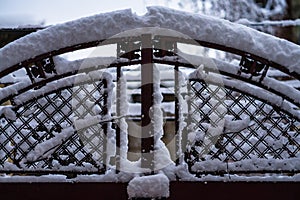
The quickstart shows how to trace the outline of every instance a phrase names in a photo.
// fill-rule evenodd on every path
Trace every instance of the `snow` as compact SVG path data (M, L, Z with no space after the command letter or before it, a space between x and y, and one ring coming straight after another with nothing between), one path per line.
M141 104L139 103L129 103L129 111L130 115L136 116L140 115L141 111ZM175 108L174 102L163 102L161 105L162 110L166 113L169 113L174 114ZM183 111L187 111L187 109L185 108L183 108Z
M49 174L51 175L31 176L22 176L16 175L12 176L8 175L0 175L0 182L3 183L40 183L44 182L59 183L66 182L70 183L99 182L128 182L133 178L128 174L122 173L116 174L110 170L106 174L102 175L98 175L94 174L90 175L79 175L75 178L70 179L63 175L57 175ZM198 178L190 174L183 170L178 168L177 171L182 177L181 181L191 181L206 182L210 181L227 182L300 182L300 174L296 174L291 176L287 175L283 175L271 174L267 176L254 175L248 176L241 175L235 174L225 174L224 176L208 175L203 175L202 177Z
M73 127L69 127L69 128L62 130L62 132L57 134L52 138L35 146L35 148L27 154L27 156L24 162L28 161L31 162L42 159L47 158L52 155L60 145L70 137L72 136L74 132L74 128Z
M183 156L186 149L182 149L183 132L187 124L185 121L185 116L184 116L187 112L188 109L186 108L188 107L186 101L185 101L183 96L182 93L184 91L184 87L186 90L186 79L185 74L179 71L175 71L176 74L177 72L178 80L178 88L175 89L176 90L177 89L177 93L175 98L177 98L178 102L178 118L179 124L178 131L177 135L179 144L178 143L179 148L176 153L176 158L180 160L178 161L182 164L184 162L183 160Z
M32 83L29 81L23 81L21 82L20 82L7 86L4 88L0 88L0 100L7 98L11 95L18 94L18 92L19 90L24 88L30 85Z
M11 84L19 82L26 82L30 81L29 77L25 75L27 74L26 73L25 69L21 69L19 70L18 70L12 73L7 75L0 79L0 84Z
M13 95L17 95L21 96L22 101L17 104L19 104L27 99L27 100L34 96L33 93L35 93L37 97L39 94L45 93L48 91L52 91L51 88L58 88L58 84L62 84L60 88L69 85L76 80L79 80L80 78L75 76L84 76L82 75L76 75L65 79L48 83L48 87L38 91L27 91L27 94L23 95L20 95L20 90L24 89L32 84L29 78L24 77L20 79L20 77L16 78L17 77L12 77L3 80L9 81L15 83L4 88L0 88L0 100L7 98ZM62 57L57 56L53 59L56 65L56 69L58 74L64 74L75 71L79 70L83 70L87 68L94 68L98 70L105 68L115 61L127 61L127 59L118 59L118 60L114 57L89 58L81 60L71 61L66 60ZM97 79L97 74L101 77L108 79L106 80L112 79L107 76L108 73L98 72L94 71L88 74L92 78ZM39 82L44 80L36 80ZM70 81L67 84L67 79Z
M153 175L138 177L133 178L128 184L127 191L129 198L138 198L136 197L143 198L159 198L164 197L166 198L170 196L169 187L169 179L163 174L156 174L158 175Z
M28 162L33 162L41 159L48 158L54 153L61 144L69 138L77 131L82 129L87 128L93 125L110 122L110 121L118 119L116 118L107 118L100 115L96 115L94 116L87 117L84 119L78 119L74 121L74 126L76 127L68 127L64 129L59 133L55 133L53 138L50 139L40 143L36 145L34 149L28 153L26 159L25 158L24 162L30 161Z
M173 163L169 152L167 148L165 143L160 139L164 136L163 123L163 114L161 106L163 98L160 87L161 78L160 77L160 72L157 67L157 66L154 65L153 70L154 70L153 85L154 92L153 97L153 104L149 112L152 113L152 118L151 120L154 125L155 123L154 130L154 166L156 170L162 169L169 165Z
M124 159L121 159L121 169L122 171L123 164L122 160L125 159L127 159L128 145L128 134L127 129L128 131L128 125L125 119L126 118L122 118L118 121L118 125L120 129L120 157ZM119 101L120 103L120 113L117 114L120 114L122 116L124 116L128 115L129 103L128 103L126 78L122 73L119 81L120 89L119 87L120 93Z
M7 119L14 121L15 121L17 117L16 118L16 114L15 111L14 111L12 106L0 106L0 118L3 114Z
M253 76L251 80L262 85L266 88L271 92L275 91L282 94L282 95L287 97L292 100L291 102L295 104L296 103L300 104L300 92L291 85L284 82L279 81L270 77L275 76L287 75L277 70L269 70L269 72L265 78L261 82L260 76L254 77ZM195 67L203 65L205 70L225 72L234 76L239 74L240 67L234 64L228 63L217 59L199 56L190 55L180 52L179 54L181 58L178 62L186 63L187 60L191 64L195 66ZM249 79L251 75L243 73L242 72L239 76L243 78ZM299 84L299 80L294 80L294 85Z
M244 119L238 120L233 121L233 119L232 121L233 116L226 115L225 118L225 123L224 127L225 127L224 133L237 132L239 132L245 129L249 126L250 122L250 117L245 117Z
M106 72L98 71L93 71L87 74L76 74L76 75L64 78L54 81L48 83L40 89L32 90L27 91L17 96L16 96L14 100L16 105L21 105L28 101L29 101L34 98L37 98L53 91L61 89L65 87L72 86L76 84L84 83L91 80L98 80L102 78L107 80L108 83L107 88L108 86L107 91L111 91L112 87L113 87L112 82L112 78L110 74ZM16 88L9 86L9 89L3 87L3 91L6 97L7 96L16 93L19 88L22 88L28 84L20 83L18 87ZM111 105L110 101L108 103Z
M60 182L58 183L64 182L68 182L67 177L64 175L55 175L49 174L51 175L33 176L18 176L20 175L12 176L8 175L0 176L0 183L19 183L23 182L28 183L32 183L39 182L37 183L47 182L45 183L49 182L53 183L54 182Z
M161 109L161 105L163 98L160 87L160 83L161 81L160 76L160 72L157 67L157 66L154 65L153 70L154 77L153 78L153 86L154 90L153 99L153 105L150 109L149 113L151 113L153 117L152 120L153 124L155 124L154 129L154 144L156 145L158 140L160 140L164 134L162 129L163 125L163 114Z
M246 176L235 174L226 174L222 177L223 176L209 175L204 175L200 178L193 178L195 179L185 180L188 181L197 181L206 182L210 181L227 182L299 182L300 180L300 174L292 175L293 176L283 175L276 175L272 174L268 176L264 176L256 175Z
M300 47L297 45L282 39L262 33L242 25L208 16L183 12L161 7L148 7L148 12L143 16L139 16L133 13L129 10L124 10L101 14L49 27L19 39L14 42L7 45L0 50L0 61L1 59L0 72L10 67L30 58L65 47L93 41L107 39L121 32L137 28L152 27L171 29L180 32L190 38L214 43L242 50L255 55L258 55L288 68L290 72L300 73L299 63Z
M236 80L230 79L222 79L221 75L220 74L210 73L208 74L203 71L204 67L202 64L197 70L190 74L189 78L194 79L198 79L203 80L208 83L220 85L220 84L230 88L236 89L238 91L249 94L267 102L271 105L279 107L284 111L293 115L296 119L300 120L300 113L298 110L294 109L292 105L283 98L275 94L263 89L247 84L244 82ZM299 95L299 92L297 92L296 95ZM279 85L277 84L276 83L275 87ZM293 88L289 88L290 91ZM300 100L295 100L298 101Z
M93 116L87 116L86 118L82 119L78 119L74 121L74 125L76 129L76 130L80 130L98 124L106 123L111 121L114 120L120 119L123 117L109 117L100 115L97 115Z
M57 56L53 58L55 64L56 68L55 68L58 74L63 74L69 72L74 72L80 70L84 70L84 69L93 67L96 69L103 69L114 63L122 61L126 61L128 60L123 58L109 57L95 57L82 59L78 60L70 61L59 56Z
M73 85L75 81L75 78L78 78L78 76L86 77L82 74L80 74L74 76L65 78L55 81L48 83L43 87L39 89L35 90L30 90L17 96L16 95L15 101L16 105L20 105L34 98L36 98L43 95L48 93L52 91L58 90L58 89Z
M1 182L8 183L18 183L22 182L29 183L40 183L44 182L59 183L66 182L71 183L75 183L82 182L80 183L89 182L129 182L133 177L132 175L127 173L121 172L117 174L113 171L111 170L107 170L105 174L101 175L96 174L98 172L96 171L95 170L95 174L88 175L83 175L79 174L74 178L69 178L65 175L53 174L37 176L33 176L27 175L26 176L18 175L10 176L12 175L0 175L0 184Z
M239 171L256 171L271 170L269 171L275 170L279 170L289 171L300 170L300 162L299 158L279 159L271 159L273 158L266 159L256 158L252 158L250 159L246 159L239 161L231 162L227 162L221 161L217 159L212 160L208 160L195 163L192 167L192 171L197 172L207 172L207 171L211 172L224 171L228 172L233 171L236 173Z
M249 21L248 19L242 18L244 19L240 19L235 22L236 23L242 24L248 26L270 26L268 25L277 26L285 27L290 26L300 26L300 19L290 20L286 20L274 21L266 20L258 22Z
M0 49L0 72L27 59L68 46L97 40L106 39L120 32L136 28L148 27L156 27L145 31L169 34L169 31L161 32L159 28L168 28L186 34L186 38L193 38L243 50L267 58L271 61L284 65L291 71L300 72L300 47L291 43L237 24L203 15L196 15L159 7L150 7L144 16L137 16L129 10L118 11L102 14L47 28L22 38ZM174 113L174 106L169 103L162 104L162 92L169 93L168 89L164 90L160 88L160 80L174 79L174 74L168 73L161 74L156 70L154 80L154 105L150 110L153 114L152 121L155 125L154 130L154 154L156 175L140 176L140 173L148 173L149 169L141 169L141 160L132 162L127 159L128 143L128 132L125 117L128 113L140 114L140 104L128 104L127 80L140 80L140 74L132 75L122 75L120 79L120 114L112 119L109 112L106 116L100 116L96 108L93 116L88 116L84 119L74 119L74 127L66 127L59 133L54 133L54 138L38 143L21 162L31 162L50 157L53 152L76 131L95 124L108 123L108 128L106 149L107 159L104 164L108 164L111 158L115 156L116 150L115 132L111 127L111 120L118 120L121 131L121 145L120 150L121 172L117 174L110 168L105 175L79 175L75 178L68 180L62 175L50 175L38 177L9 175L0 175L0 182L19 182L23 181L36 182L53 181L66 182L128 182L128 194L130 198L139 197L169 197L169 180L195 181L220 180L246 181L300 180L299 173L292 177L276 175L256 176L249 177L236 175L227 175L220 177L209 175L198 178L189 173L187 166L182 159L179 167L175 165L166 146L162 141L163 133L163 110ZM264 89L252 86L243 82L225 78L215 73L206 74L205 69L218 70L234 75L238 74L239 67L219 60L192 56L179 53L181 57L199 67L188 78L203 79L214 84L222 84L257 97L283 109L300 120L300 112L290 103L300 104L300 92L292 87L270 78L271 73L261 81L262 85L272 90L289 97L289 101ZM225 162L218 159L198 162L191 169L196 172L210 171L277 170L300 170L300 163L299 158L280 159L263 159L255 158L232 162ZM40 89L31 90L19 95L15 99L16 106L22 105L30 100L62 88L90 81L99 80L100 76L108 81L108 111L112 111L113 78L111 74L101 71L95 71L86 74L82 73L48 83ZM92 67L96 69L104 69L113 63L129 61L126 59L118 59L114 57L100 58L90 58L74 61L68 61L55 55L54 60L57 73L63 74ZM202 124L212 136L242 131L250 126L252 122L249 117L241 116L241 120L233 120L233 116L225 115L225 119L219 120L218 114L211 112L210 117L210 123ZM182 95L187 78L179 72L179 93L177 97L180 105L179 112L179 130L178 137L182 140L183 129L186 125L184 116L187 105L183 105L186 100ZM15 83L16 78L8 76L5 80L15 84L0 89L0 100L18 93L19 90L30 85L30 80ZM0 114L11 120L17 120L13 106L0 106ZM271 146L281 147L288 142L265 137L266 143ZM64 167L53 161L53 169L79 171L79 166L71 165ZM204 135L196 132L189 132L188 139L192 142L197 140ZM82 169L89 171L97 171L90 163L82 163ZM8 162L3 165L4 169L23 170ZM214 111L220 113L226 113L226 108L221 105ZM208 102L213 106L217 105L218 100L213 98ZM243 73L239 76L249 79L249 75ZM218 98L224 98L225 94L220 91ZM179 149L176 156L181 156L183 149ZM209 138L204 138L204 143L210 143ZM252 81L260 81L258 77L253 77ZM248 138L256 143L257 138ZM209 86L209 90L214 90L214 86ZM0 136L1 143L6 139ZM141 28L136 34L144 32ZM185 62L182 58L178 61ZM216 126L211 126L217 121ZM274 71L273 76L278 75ZM174 60L174 58L164 58Z

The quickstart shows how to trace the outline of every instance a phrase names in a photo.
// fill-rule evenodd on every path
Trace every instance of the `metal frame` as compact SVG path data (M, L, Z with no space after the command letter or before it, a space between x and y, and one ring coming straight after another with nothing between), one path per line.
M142 139L142 152L150 152L154 151L153 126L151 122L151 116L147 115L149 110L153 104L153 63L167 64L174 66L175 80L174 89L176 97L180 92L179 79L177 71L182 67L195 68L190 63L180 60L177 54L177 43L195 44L194 40L173 37L157 36L153 39L151 35L140 35L142 36L127 38L116 38L105 41L103 40L79 44L42 54L24 61L0 72L0 78L5 76L21 68L25 68L32 83L20 89L15 93L10 94L0 100L1 104L7 100L11 100L14 106L14 99L20 95L33 89L38 89L51 82L75 75L79 71L69 72L62 74L57 74L53 57L67 52L108 44L118 44L117 57L116 62L112 63L108 66L103 66L103 68L109 68L116 67L117 71L117 97L120 97L120 89L119 80L121 76L122 67L137 64L142 64L142 94L141 92L142 105L141 116L143 136L150 136ZM285 95L280 91L270 88L262 82L269 68L274 68L296 79L300 80L300 75L295 72L289 72L286 67L270 61L266 58L251 54L240 50L227 47L222 45L210 43L203 41L196 41L201 46L235 54L241 56L240 71L238 74L233 74L225 70L220 70L220 74L224 76L243 81L249 84L255 85L287 100L297 106L300 106L300 103L291 97ZM181 141L179 135L179 111L181 108L179 101L175 97L175 115L174 119L176 135L176 150L185 149L187 139L186 130ZM44 98L50 103L49 95L53 94L59 94L59 90L55 90L43 95L43 97L38 97L19 105L15 109L16 111L22 107L27 107L36 103L37 99ZM142 158L142 168L151 168L151 173L154 173L153 154L147 154L150 156ZM190 164L190 170L192 173L191 166L195 161L200 159L193 151L185 152L185 161ZM192 95L196 93L195 97L202 98L201 93L193 87L193 83L200 83L202 80L189 80L192 84L188 84L188 94ZM120 130L116 127L116 146L120 147ZM116 153L116 167L117 171L120 169L119 150ZM96 68L92 66L79 73L86 73L93 70L101 70L101 67ZM173 56L177 58L174 62L164 58L167 56ZM117 100L117 109L116 116L120 114L119 100ZM103 95L103 104L107 105L107 94ZM102 126L103 130L107 130L110 124L104 123ZM105 115L110 112L104 106L102 115ZM193 117L189 114L186 121L193 122ZM166 47L156 47L157 40ZM45 77L45 72L54 74L49 78ZM253 80L252 76L260 76L259 81ZM251 96L245 91L237 91L247 96ZM250 104L255 104L255 101L247 97ZM264 104L268 103L256 96L255 100L261 100ZM272 105L276 110L281 110L280 106ZM36 170L47 174L50 170ZM183 163L183 159L177 159L177 164ZM43 79L36 82L34 76L41 78ZM189 110L193 110L191 101L189 104ZM193 154L197 159L193 160L189 159ZM14 170L4 170L1 172L14 172ZM237 90L234 88L225 91L229 94L231 90ZM198 115L202 115L201 110L198 109ZM190 148L194 148L202 142L200 142ZM250 78L244 75L249 72ZM213 172L201 172L198 176L202 173L215 173ZM87 171L82 173L88 174L91 172ZM126 61L117 58L126 58ZM46 59L50 62L43 63ZM296 144L299 152L299 144ZM168 50L170 43L172 47ZM128 52L123 50L129 48ZM299 131L296 125L295 130ZM69 88L60 88L63 90ZM7 151L6 154L12 154ZM280 173L283 171L279 171L275 173ZM221 175L226 172L220 172ZM290 113L285 112L288 116ZM29 148L33 149L34 145ZM176 151L180 154L184 153ZM246 173L254 173L250 171ZM24 140L29 138L24 137ZM14 161L15 165L18 162Z

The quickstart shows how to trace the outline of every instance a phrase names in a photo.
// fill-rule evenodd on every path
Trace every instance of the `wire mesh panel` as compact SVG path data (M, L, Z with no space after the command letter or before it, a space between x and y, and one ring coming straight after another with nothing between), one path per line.
M64 172L102 172L105 168L105 136L107 129L107 124L103 123L90 123L86 126L79 126L77 121L89 119L96 116L101 116L105 117L108 113L107 106L108 103L107 96L106 80L97 80L99 81L86 82L79 85L66 87L59 89L37 98L33 96L30 101L15 109L16 115L2 115L0 121L0 171L7 173L17 171L30 172L28 171L57 173Z
M223 86L219 86L207 84L199 80L191 80L189 87L189 104L188 133L189 144L185 159L189 165L190 171L199 175L205 173L236 173L241 172L246 173L271 172L275 173L282 172L291 172L299 169L300 145L300 122L279 109L246 94L227 89Z

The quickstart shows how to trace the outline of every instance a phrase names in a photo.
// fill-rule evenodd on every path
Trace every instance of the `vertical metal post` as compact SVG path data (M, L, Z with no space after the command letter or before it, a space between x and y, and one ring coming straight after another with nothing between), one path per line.
M181 142L180 129L180 112L181 106L178 98L180 94L179 75L179 66L177 62L176 61L174 68L174 82L175 82L174 86L175 104L175 152L176 164L179 165L181 161ZM176 55L177 51L177 43L174 43L174 52Z
M182 136L182 147L185 151L184 153L185 161L187 162L190 172L191 170L191 164L189 164L191 158L191 154L189 149L188 151L188 135L187 135L189 131L189 127L192 122L192 112L191 99L192 93L191 82L189 79L187 82L187 91L188 97L187 104L188 108L187 125L185 127L184 132Z
M142 65L141 70L141 100L142 128L141 126L142 132L141 146L142 156L142 160L141 164L142 168L147 168L151 170L151 173L154 173L154 129L153 124L151 121L151 113L150 111L154 101L153 96L154 92L153 81L153 72L154 74L153 65L153 57L152 38L151 34L143 34L142 37L141 61Z
M116 172L117 174L120 170L120 157L121 139L121 135L120 137L121 132L119 120L117 120L116 123L116 153L115 158ZM120 80L121 76L121 67L119 66L117 66L117 75L116 80L117 84L116 93L116 116L120 116L121 114L121 93L121 84ZM120 49L119 44L118 43L117 54L119 57Z
M104 134L103 139L103 171L106 171L108 162L106 162L107 158L107 151L106 153L107 144L106 146L107 141L108 127L108 123L104 123L103 125L102 123L102 129ZM107 80L105 79L101 80L103 81L104 94L103 107L103 114L104 116L108 114L108 106L107 108L108 101L107 84Z

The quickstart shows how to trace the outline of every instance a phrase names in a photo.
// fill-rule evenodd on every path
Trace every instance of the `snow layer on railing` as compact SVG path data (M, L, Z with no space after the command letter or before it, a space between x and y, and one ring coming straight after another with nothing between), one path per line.
M153 104L149 111L149 114L151 114L153 118L151 120L154 125L155 123L154 130L154 163L155 169L161 169L168 165L172 164L173 162L170 155L165 143L161 140L164 134L163 125L164 121L163 117L163 113L161 103L162 105L163 98L160 86L161 79L160 78L160 72L158 68L154 65L153 70L154 70L153 75Z
M267 20L258 22L250 21L247 19L243 18L238 20L234 22L237 23L249 26L279 26L283 27L290 26L300 26L300 19L290 20L285 20L273 21Z
M177 176L180 181L193 181L204 182L209 181L242 182L255 182L259 181L268 182L300 182L300 174L295 174L291 176L282 174L282 175L275 174L263 175L256 175L252 174L248 176L247 175L229 174L224 174L224 176L212 175L204 175L198 178L188 172L186 168L182 165L176 167L172 167L172 169L168 169L167 176L170 181L175 181ZM133 174L121 172L117 174L112 170L108 170L105 175L79 175L75 178L70 179L65 175L57 175L49 174L51 175L34 176L4 175L0 176L0 182L4 182L6 183L11 182L16 183L24 182L28 183L37 182L67 182L71 183L84 182L114 182L118 183L123 182L128 182L133 179ZM167 191L162 191L161 190L161 194L166 194L166 192L169 191L169 186ZM167 183L167 179L163 179L165 180L165 186ZM155 182L152 186L157 186ZM174 176L174 178L170 179L171 176ZM167 187L164 187L166 189Z
M27 161L32 162L42 159L50 157L57 149L60 145L70 137L72 136L74 132L74 128L73 127L69 127L69 128L64 129L61 133L57 134L52 138L35 146L35 148L27 154L27 156L25 162Z
M88 58L72 61L70 61L59 56L55 56L53 60L54 60L56 72L59 74L63 74L69 72L74 72L79 70L83 70L87 68L94 67L106 67L113 63L113 62L117 60L117 58L115 57L98 57Z
M126 77L121 72L121 76L118 83L120 87L119 89L120 91L119 102L121 103L117 106L120 106L120 113L116 113L120 115L120 116L124 116L128 114L129 105L127 95L127 90ZM128 148L128 125L125 118L121 118L120 120L119 118L117 125L119 126L120 130L120 148L120 156L125 159L127 158ZM121 161L121 168L123 163Z
M4 88L0 88L0 100L7 98L11 95L15 94L19 94L18 93L19 90L24 88L30 85L32 83L29 81L25 81L23 82L19 82L12 85L7 86Z
M112 78L110 74L105 72L101 72L93 71L87 74L77 74L73 76L65 78L64 78L48 83L43 87L39 89L35 90L30 90L17 96L14 100L16 105L20 105L26 102L31 100L31 99L39 97L47 93L55 91L65 87L72 86L75 84L83 83L87 81L93 80L106 79L109 84L108 85L109 90L108 91L114 87L111 82ZM112 106L110 101L107 102L111 105L108 106Z
M294 109L292 105L283 98L266 90L256 87L252 86L241 81L235 80L223 79L223 82L224 86L236 89L236 90L245 92L247 94L251 95L267 102L272 105L278 106L279 107L284 111L291 114L292 115L299 120L300 120L300 113L299 111ZM221 75L219 74L210 73L208 74L204 72L204 66L202 65L196 70L190 74L189 78L194 79L198 79L203 80L208 83L220 85L219 84L221 83L217 81L216 80L220 79Z
M217 59L206 57L200 56L196 56L183 53L180 53L180 57L183 57L178 61L181 62L186 63L185 59L186 60L188 60L190 65L191 64L197 66L204 65L204 68L210 70L215 71L216 69L222 72L226 72L232 75L238 75L243 78L250 79L250 74L243 73L239 74L239 70L240 70L239 66L223 61ZM290 85L267 76L265 77L261 80L261 76L256 76L258 77L252 77L251 80L280 93L291 99L296 103L300 104L300 94L299 90L296 89ZM297 81L300 85L300 80L295 80L296 83Z
M43 95L52 91L59 90L59 89L64 87L71 86L74 84L76 78L78 79L79 76L83 78L81 79L85 79L88 80L88 76L86 79L86 76L82 74L76 74L78 75L66 78L51 82L47 84L43 87L39 89L35 90L30 90L17 96L14 100L16 105L21 105L26 102L30 101L32 99L37 98Z
M26 168L26 164L23 162L26 161L26 158L22 160L22 161L20 164L21 168L20 168L13 164L8 162L5 162L2 167L1 165L1 170L19 172L24 172L25 167L26 169L26 171L29 172L33 172L42 171L46 172L50 174L54 172L54 171L59 172L65 172L69 171L82 173L83 172L92 172L97 173L99 170L99 168L97 168L93 165L90 163L86 162L82 162L82 165L70 164L66 166L62 166L58 161L54 160L53 160L52 164L53 164L52 168L46 169L40 165L39 165L34 168Z
M139 16L131 12L131 10L123 10L100 14L57 25L41 30L19 39L14 42L7 45L0 50L0 58L1 62L0 71L4 70L23 61L41 54L60 49L65 47L79 44L99 40L106 39L124 31L137 28L150 27L156 27L170 29L180 32L191 38L214 43L242 50L266 58L271 61L287 67L290 72L294 72L300 73L300 47L295 44L255 30L239 24L229 22L225 20L199 14L194 14L161 7L149 7L147 13L143 16ZM137 34L144 33L141 29Z
M280 159L264 159L258 158L252 159L254 158L250 159L245 159L240 161L230 162L224 162L217 159L198 162L196 163L192 166L192 171L197 172L204 172L211 171L209 172L228 171L228 172L232 171L236 172L241 171L255 171L282 170L289 171L300 170L300 159L298 158Z
M110 170L105 173L107 174L99 175L95 174L89 175L77 175L77 177L72 179L69 178L65 175L53 174L37 176L26 176L12 175L14 176L8 175L4 175L0 176L0 183L3 182L7 183L10 182L14 183L15 182L19 183L20 182L30 183L35 182L49 182L53 183L58 182L58 183L65 182L73 183L80 182L119 182L117 183L124 182L128 182L133 178L132 174L121 172L117 174L112 170Z
M53 175L31 176L13 176L5 175L0 177L0 182L9 183L22 183L20 182L29 183L39 183L44 182L59 183L66 182L70 183L87 182L123 182L124 174L121 173L117 175L113 173L102 175L79 175L75 178L71 179L67 178L67 176L63 175ZM296 174L292 176L284 175L269 175L265 176L257 175L247 176L234 174L230 175L226 174L224 176L208 175L204 175L200 178L197 178L191 175L190 175L189 179L181 179L187 181L195 181L204 182L209 181L232 182L300 182L300 174Z
M64 74L77 71L78 70L84 70L88 68L91 70L101 70L99 69L105 68L115 61L115 62L122 61L127 61L127 59L117 59L113 57L89 58L81 60L69 61L61 57L57 56L53 58L56 66L57 73L60 74ZM16 79L16 83L13 84L0 89L0 100L7 98L12 95L18 95L20 90L24 89L32 84L30 80L28 79L22 79L21 81ZM58 87L58 82L60 82L62 88L66 83L67 85L66 81L58 80L59 81L55 81L52 83L55 87ZM104 77L111 82L112 77L109 78L109 77L104 74L106 73L101 72L104 79ZM76 79L76 75L74 75L73 78L72 83ZM30 94L26 99L30 98L34 94ZM91 77L91 74L96 73L95 71L94 72L90 72L89 74ZM46 79L41 79L42 82ZM24 99L24 96L20 97ZM94 66L94 69L90 69L93 68ZM31 92L28 93L32 93L32 90Z
M176 74L177 72L178 80L178 84L177 88L174 89L177 90L177 95L175 92L175 98L177 98L178 104L173 106L177 106L178 112L178 132L176 133L178 138L178 147L179 147L176 152L177 159L179 159L179 163L181 164L184 162L183 159L183 155L185 151L185 148L181 148L183 147L183 140L184 130L187 125L187 123L185 118L185 114L186 114L188 109L186 108L188 107L187 103L184 99L183 93L184 89L183 88L187 89L186 88L187 86L187 82L185 74L179 71L175 71Z

